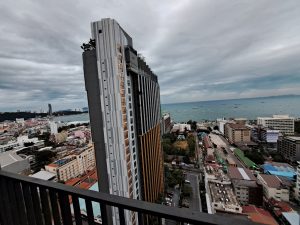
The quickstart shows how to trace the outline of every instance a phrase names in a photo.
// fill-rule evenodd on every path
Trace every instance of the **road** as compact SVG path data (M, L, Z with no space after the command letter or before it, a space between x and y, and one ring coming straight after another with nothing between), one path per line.
M192 173L187 173L186 175L186 179L190 181L190 185L191 185L193 191L192 195L190 199L190 206L189 208L194 211L202 212L202 207L200 198L199 183L199 175Z

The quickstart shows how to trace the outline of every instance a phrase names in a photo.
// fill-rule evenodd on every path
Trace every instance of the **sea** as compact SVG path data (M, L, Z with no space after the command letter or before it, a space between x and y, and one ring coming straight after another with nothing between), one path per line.
M219 118L246 118L250 120L253 120L261 116L270 116L280 114L288 114L291 116L298 118L300 117L300 95L290 95L288 96L262 97L258 98L237 99L225 100L204 101L194 102L178 103L168 104L162 104L161 109L162 113L170 113L172 120L176 122L187 122L188 120L199 121L213 121ZM84 122L89 121L89 116L87 112L83 114L57 117L54 119L57 121L69 122L80 121Z

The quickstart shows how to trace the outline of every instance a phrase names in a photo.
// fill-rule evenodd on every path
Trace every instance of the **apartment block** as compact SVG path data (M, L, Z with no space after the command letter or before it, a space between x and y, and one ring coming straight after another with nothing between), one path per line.
M52 163L45 166L45 170L52 173L56 174L58 180L66 181L72 178L76 177L85 173L89 170L93 169L95 166L95 154L93 146L90 146L85 148L73 150L69 155Z
M292 117L289 117L289 115L273 115L273 117L258 117L257 120L257 124L262 126L271 128L275 130L279 130L282 134L289 135L293 135L294 133L294 120L296 120Z
M300 160L300 137L289 136L287 137L283 137L279 139L278 140L277 144L278 148L278 152L282 154L284 158L288 160L293 162L298 161Z
M228 122L225 126L225 136L229 141L230 143L245 142L250 142L251 140L251 129L243 124L229 123Z
M245 205L251 204L258 205L262 205L262 197L263 195L262 190L262 186L258 185L256 177L255 177L249 169L233 167L229 167L228 170L228 174L231 180L232 184L234 188L234 192L240 204Z
M276 176L275 175L259 174L257 177L258 181L262 184L263 188L263 191L265 200L269 200L269 199L273 198L278 201L284 201L288 202L289 200L289 196L290 192L289 190L291 186L291 183L287 180L282 177Z

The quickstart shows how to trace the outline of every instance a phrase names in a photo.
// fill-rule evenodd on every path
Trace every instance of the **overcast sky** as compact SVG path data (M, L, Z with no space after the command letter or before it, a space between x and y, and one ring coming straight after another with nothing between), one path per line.
M108 17L115 18L133 39L134 48L145 56L147 63L158 76L161 89L161 103L225 99L290 94L300 94L300 0L253 0L249 1L211 0L93 0L86 1L74 0L14 0L16 1L0 1L0 111L46 108L50 102L54 110L87 106L83 75L80 45L90 39L90 22Z

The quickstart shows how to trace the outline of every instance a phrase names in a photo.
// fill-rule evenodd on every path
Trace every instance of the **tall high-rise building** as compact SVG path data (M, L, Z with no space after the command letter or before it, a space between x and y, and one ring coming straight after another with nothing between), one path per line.
M90 119L92 131L92 136L95 147L97 169L99 176L99 190L105 192L130 198L154 202L163 190L163 167L160 130L160 93L157 78L145 62L137 54L133 48L132 39L120 26L114 19L103 19L92 23L92 38L89 43L82 46L84 50L83 57L84 74L89 106ZM138 224L138 219L136 213L125 213L127 224ZM114 208L112 212L113 223L118 224L118 213Z
M52 116L52 106L49 102L48 107L48 115L51 116Z

